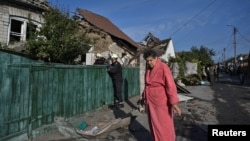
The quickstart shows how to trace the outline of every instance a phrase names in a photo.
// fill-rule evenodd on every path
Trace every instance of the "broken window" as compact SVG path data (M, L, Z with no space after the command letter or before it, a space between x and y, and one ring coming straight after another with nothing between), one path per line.
M14 19L11 19L11 23L10 34L10 42L21 41L22 33L22 29L23 23L24 22L20 21Z
M26 39L27 40L31 38L33 36L35 36L36 29L39 27L33 23L28 23L27 26Z
M22 18L12 17L10 19L10 26L9 39L9 43L24 41L25 41L31 37L34 32L35 34L35 31L39 24L36 22L30 22L26 19Z

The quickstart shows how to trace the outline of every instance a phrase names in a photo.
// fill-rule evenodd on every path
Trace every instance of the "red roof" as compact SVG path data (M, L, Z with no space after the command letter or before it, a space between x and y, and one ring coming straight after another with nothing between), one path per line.
M123 40L127 42L133 46L133 47L138 48L139 48L139 45L136 43L129 37L116 26L108 19L100 15L94 13L87 10L81 9L77 9L78 13L88 22L98 28L106 32L115 37Z

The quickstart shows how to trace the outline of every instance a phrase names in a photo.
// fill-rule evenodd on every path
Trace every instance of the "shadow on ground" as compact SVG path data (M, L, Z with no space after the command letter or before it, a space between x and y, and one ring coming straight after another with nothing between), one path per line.
M129 141L129 138L134 138L138 141L152 141L152 139L150 131L146 128L145 129L145 125L143 125L139 122L138 121L140 117L134 116L130 113L128 113L128 114L123 111L123 109L115 108L113 108L113 113L115 116L115 118L125 118L130 117L131 119L130 126L129 124L128 129L124 128L120 128L116 131L120 132L119 137L115 139L120 139L124 141ZM126 101L127 105L129 105L132 109L136 109L137 108L131 101L127 100ZM110 138L110 137L111 136L107 137ZM123 134L124 133L126 134Z

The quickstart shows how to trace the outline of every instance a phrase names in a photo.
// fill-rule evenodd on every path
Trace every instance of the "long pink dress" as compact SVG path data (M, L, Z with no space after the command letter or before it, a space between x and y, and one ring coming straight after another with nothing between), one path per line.
M154 141L175 141L176 139L174 124L173 117L173 109L171 105L179 102L179 98L178 98L176 85L173 78L172 74L168 66L159 59L157 58L155 66L151 69L147 68L145 75L145 87L143 95L146 101L148 112L149 125L154 139Z

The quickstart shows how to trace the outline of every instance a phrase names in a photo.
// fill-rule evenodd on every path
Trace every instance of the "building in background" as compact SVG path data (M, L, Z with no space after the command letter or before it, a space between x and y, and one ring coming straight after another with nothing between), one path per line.
M23 44L30 36L28 31L31 29L35 29L39 27L43 21L42 17L42 13L49 7L48 4L47 0L1 0L0 3L0 43L3 45L8 45L9 48L13 48L17 51L21 51L23 48Z
M119 58L118 60L122 65L127 66L134 66L138 65L138 62L136 58L132 61L129 60L137 53L137 52L140 47L140 45L135 42L128 36L116 26L107 18L92 12L85 9L77 9L77 11L81 17L78 19L81 27L82 27L83 32L85 32L87 37L93 41L92 47L89 52L86 56L86 65L91 65L94 63L95 57L96 54L99 53L103 56L108 59L113 53L117 54Z
M157 54L159 58L166 62L168 62L170 58L171 57L175 58L175 52L172 39L170 38L162 40L161 40L156 37L151 33L149 32L146 36L140 43L144 48L144 49L151 48L156 51Z

